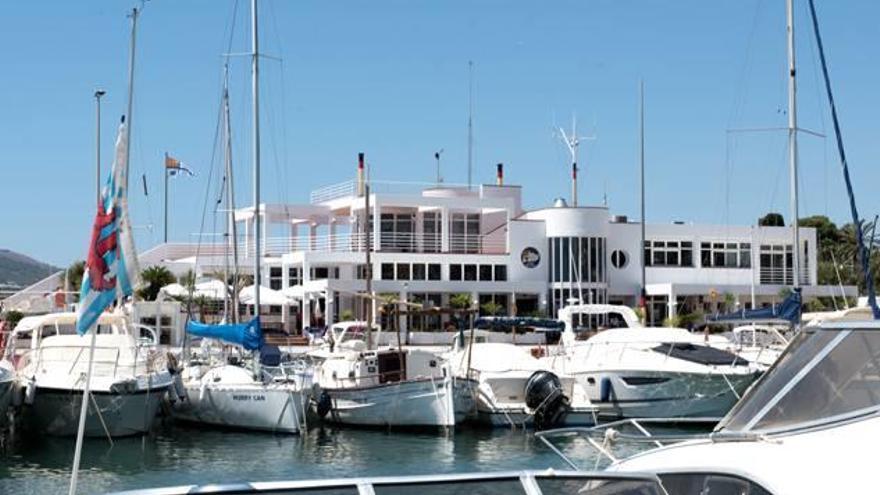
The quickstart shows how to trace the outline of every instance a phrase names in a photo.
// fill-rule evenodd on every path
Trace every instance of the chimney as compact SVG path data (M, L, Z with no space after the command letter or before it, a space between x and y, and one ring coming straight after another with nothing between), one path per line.
M497 168L496 173L496 185L499 186L503 186L504 184L503 163L498 163L496 167Z
M362 197L365 193L365 182L364 159L364 153L358 153L358 162L357 177L356 192L358 197Z
M578 168L576 162L572 162L572 206L576 208L578 203L577 192L577 176Z

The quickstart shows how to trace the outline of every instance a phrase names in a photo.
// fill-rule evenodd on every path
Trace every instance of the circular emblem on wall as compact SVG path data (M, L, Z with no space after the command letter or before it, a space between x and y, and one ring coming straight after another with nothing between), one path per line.
M525 267L530 268L535 268L540 262L540 254L536 248L530 247L526 247L521 254L521 262Z

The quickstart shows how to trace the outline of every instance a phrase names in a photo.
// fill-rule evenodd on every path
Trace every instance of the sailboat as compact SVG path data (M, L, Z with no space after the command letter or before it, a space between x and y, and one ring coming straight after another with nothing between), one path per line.
M264 345L259 315L261 278L260 217L258 211L254 223L254 304L256 316L249 323L227 323L212 325L190 320L186 328L188 335L216 340L233 345L246 352L253 352L249 359L236 359L209 355L205 361L190 362L180 373L184 399L176 402L172 410L175 417L182 420L218 426L285 433L299 433L305 426L309 400L310 386L308 373L272 373L261 360L260 352ZM253 132L254 162L254 209L259 210L260 200L259 192L260 184L259 91L258 68L259 61L257 0L251 0L252 30ZM224 89L227 179L231 172L228 88ZM227 180L227 206L231 212L234 208L231 180ZM238 313L233 291L232 303L227 304L227 316Z

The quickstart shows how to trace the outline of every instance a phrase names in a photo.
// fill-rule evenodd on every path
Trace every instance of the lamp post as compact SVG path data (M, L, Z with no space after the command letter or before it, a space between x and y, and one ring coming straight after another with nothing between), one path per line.
M99 205L101 201L100 156L100 146L101 142L100 138L101 132L100 133L101 114L100 105L101 97L107 93L103 90L99 89L95 91L94 95L96 102L96 196Z

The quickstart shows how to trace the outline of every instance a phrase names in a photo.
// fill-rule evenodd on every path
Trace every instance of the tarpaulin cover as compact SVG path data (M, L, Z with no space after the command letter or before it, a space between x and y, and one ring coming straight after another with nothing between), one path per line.
M802 301L800 289L795 289L781 304L770 307L747 310L743 310L720 315L709 316L706 320L717 322L737 322L741 321L756 322L763 322L786 321L793 323L800 321L802 306Z
M259 318L255 317L247 323L239 324L207 324L192 320L187 322L186 329L189 334L200 337L217 339L230 344L240 346L247 350L259 350L263 345L263 335L261 330Z

